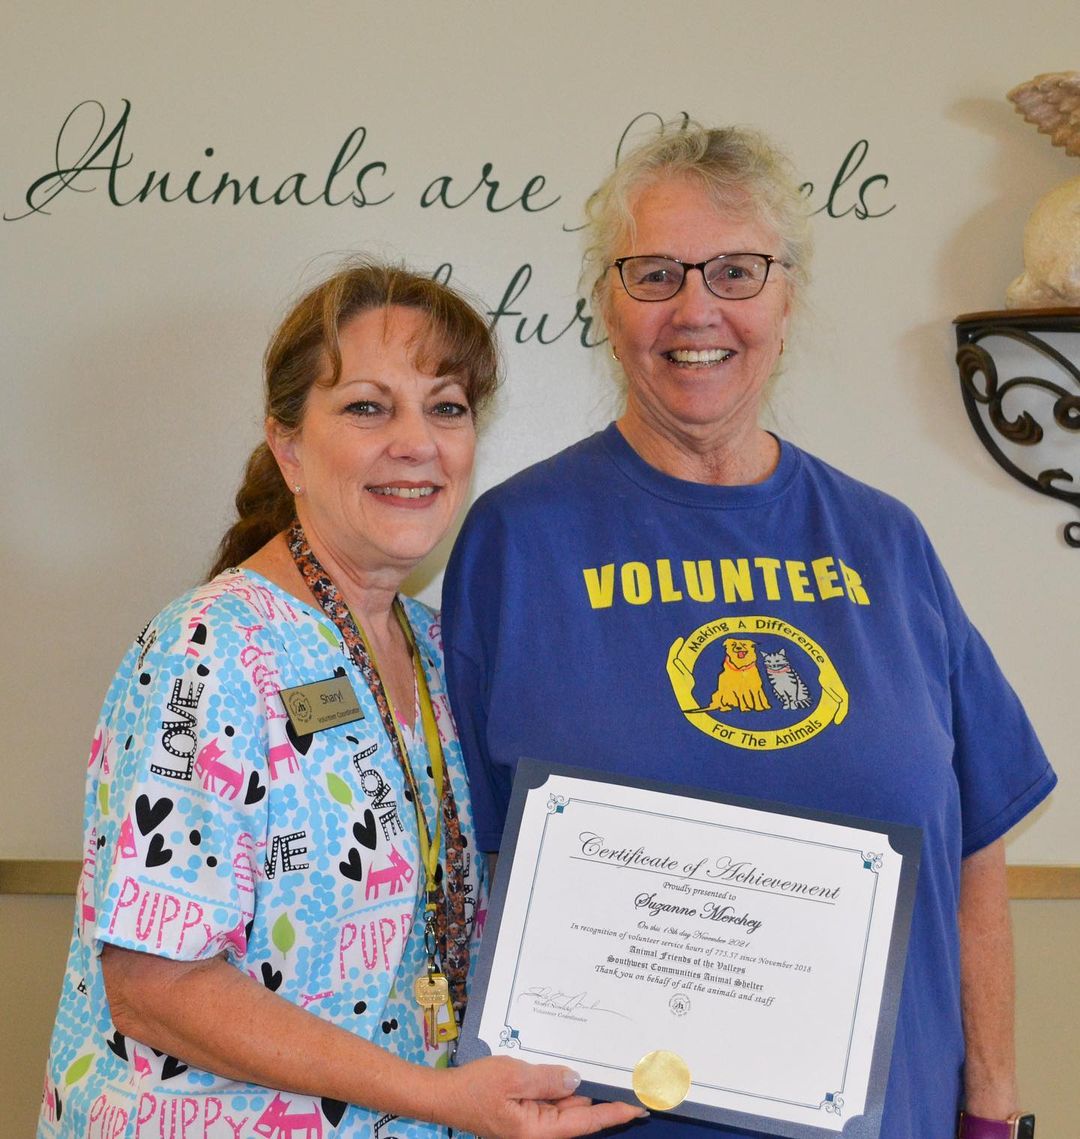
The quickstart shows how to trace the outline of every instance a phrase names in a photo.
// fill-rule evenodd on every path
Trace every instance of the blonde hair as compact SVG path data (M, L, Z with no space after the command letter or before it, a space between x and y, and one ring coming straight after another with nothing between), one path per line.
M288 432L300 427L309 392L316 383L332 388L341 376L340 330L354 317L368 310L398 306L418 310L427 316L427 326L415 346L417 367L436 376L455 376L461 383L474 417L488 405L499 383L499 360L495 340L487 322L460 294L442 283L401 267L356 257L305 294L285 316L268 345L264 358L264 415L275 420ZM237 518L221 539L209 577L243 561L292 522L295 502L265 441L251 452L235 501Z

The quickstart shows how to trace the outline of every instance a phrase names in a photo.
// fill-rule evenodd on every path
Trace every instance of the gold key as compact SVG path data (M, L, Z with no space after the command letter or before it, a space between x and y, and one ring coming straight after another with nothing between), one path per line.
M458 1030L450 1001L447 977L440 973L431 973L417 979L414 985L415 998L418 1004L425 1012L425 1025L426 1043L431 1047L457 1039ZM439 1015L444 1008L448 1015L446 1020L440 1022Z
M447 978L439 973L431 973L416 979L414 986L414 993L417 1004L425 1011L425 1044L433 1049L439 1041L438 1013L441 1008L449 1003L449 990Z
M449 999L449 988L447 978L442 973L429 973L416 979L414 986L414 992L416 1001L419 1006L426 1009L447 1003Z

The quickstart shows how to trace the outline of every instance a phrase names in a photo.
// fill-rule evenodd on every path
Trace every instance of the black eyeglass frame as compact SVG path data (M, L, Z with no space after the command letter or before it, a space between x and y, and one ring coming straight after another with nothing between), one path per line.
M617 268L623 289L631 298L642 303L661 303L675 298L685 285L689 271L695 269L701 272L706 289L719 299L736 301L753 299L762 292L769 279L769 274L773 263L778 264L783 268L788 268L789 264L774 256L758 252L746 251L739 251L715 255L704 261L696 263L688 263L673 257L658 254L632 255L615 259L607 268ZM733 257L757 257L766 263L765 274L761 281L760 286L755 292L739 297L725 296L715 291L710 284L704 272L705 267L715 261L721 261ZM683 273L682 279L676 289L668 296L660 298L645 298L634 295L627 285L623 273L623 264L635 260L662 260L672 262L682 267Z

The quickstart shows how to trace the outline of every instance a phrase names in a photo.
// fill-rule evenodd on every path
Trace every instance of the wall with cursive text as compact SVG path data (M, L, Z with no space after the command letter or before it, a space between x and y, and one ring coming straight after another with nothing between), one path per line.
M1029 707L1066 788L1012 839L1012 861L1078 860L1076 810L1066 789L1080 771L1070 699L1080 670L1080 640L1067 616L1080 562L1060 537L1069 509L1010 483L977 444L960 404L950 320L961 312L1000 307L1006 285L1019 270L1021 228L1035 199L1078 169L1011 111L1003 91L1040 70L1064 66L1057 28L1075 23L1070 3L1039 0L1023 14L1000 3L975 33L964 15L927 2L875 12L848 0L823 8L783 5L558 3L539 9L461 5L196 5L24 6L3 50L7 90L0 189L4 346L4 597L7 787L0 804L0 857L77 856L82 762L101 696L123 648L163 602L199 579L226 520L241 463L260 433L259 357L267 335L289 298L349 249L404 259L468 288L492 317L504 344L510 378L479 450L478 491L606 422L618 404L606 353L577 280L583 200L626 142L679 115L760 125L789 149L815 210L816 276L771 401L771 422L780 433L911 504L927 525L965 602ZM442 550L415 584L436 601Z
M1077 167L1013 113L1003 91L1041 70L1064 67L1058 32L1076 21L1069 1L982 7L977 34L964 10L925 2L873 11L850 0L828 6L683 2L665 6L557 2L542 9L464 4L242 5L23 5L3 48L6 89L0 193L4 346L4 607L8 785L19 790L0 799L0 857L72 857L78 853L81 765L102 692L124 647L162 603L200 578L227 517L240 466L260 432L259 355L287 299L349 249L402 258L468 288L490 314L504 342L510 378L479 451L477 490L605 423L618 403L601 337L577 280L583 200L626 142L687 111L703 121L755 123L790 151L816 212L816 277L771 402L771 423L784 435L911 504L930 530L965 602L1029 707L1067 788L1079 771L1070 698L1080 667L1080 642L1067 619L1079 561L1059 535L1069 509L1012 484L979 447L961 409L950 320L961 312L998 307L1020 264L1021 228L1033 202ZM1014 862L1077 860L1076 807L1061 793L1011 840ZM441 551L417 583L426 599L437 600Z
M784 436L909 503L927 526L963 600L1022 697L1063 780L1057 794L1010 838L1011 863L1080 863L1076 687L1080 664L1075 605L1080 555L1061 539L1069 508L1027 492L997 468L975 439L960 402L951 320L960 313L1001 308L1007 283L1020 271L1022 225L1038 197L1080 169L1011 111L1003 92L1039 72L1080 66L1075 0L897 5L792 2L552 0L545 4L324 2L71 4L14 0L0 50L5 96L0 128L0 324L4 349L2 391L4 708L0 859L79 859L84 762L102 695L123 650L161 604L200 580L227 519L241 466L260 434L260 354L288 300L350 249L399 258L467 288L491 316L504 345L509 378L480 444L477 492L606 423L619 405L604 345L578 281L582 203L626 142L685 112L704 122L758 125L790 151L815 212L815 277L770 400L769 423ZM422 597L436 603L445 548L415 578ZM35 1074L47 1025L30 1049ZM903 684L882 661L882 683Z

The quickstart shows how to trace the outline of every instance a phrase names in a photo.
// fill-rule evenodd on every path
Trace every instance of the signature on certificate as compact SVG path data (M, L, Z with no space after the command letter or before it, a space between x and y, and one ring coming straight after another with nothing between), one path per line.
M518 994L518 999L528 999L532 1001L534 1010L555 1012L564 1014L603 1013L629 1019L625 1014L602 1006L596 1001L591 999L587 992L567 993L561 990L546 986L536 986L525 989Z

